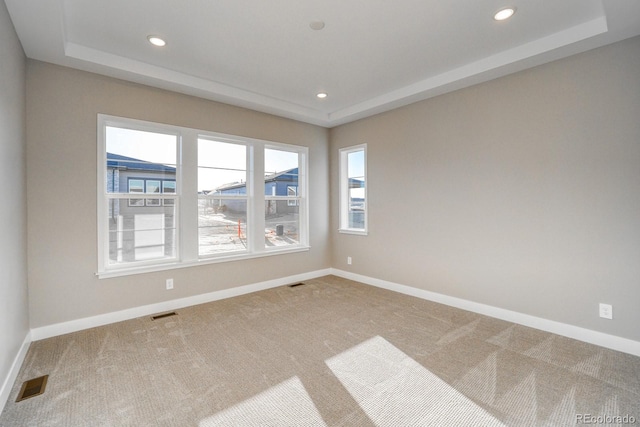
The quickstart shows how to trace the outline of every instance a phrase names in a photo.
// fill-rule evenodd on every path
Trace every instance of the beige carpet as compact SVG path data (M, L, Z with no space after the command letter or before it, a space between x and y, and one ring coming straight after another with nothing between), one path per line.
M640 358L347 280L330 276L305 282L305 286L277 288L179 310L178 315L154 321L146 317L39 341L32 344L0 421L1 426L405 426L453 425L566 426L601 420L613 424L632 419L640 425ZM50 374L45 394L15 404L22 381L45 374Z

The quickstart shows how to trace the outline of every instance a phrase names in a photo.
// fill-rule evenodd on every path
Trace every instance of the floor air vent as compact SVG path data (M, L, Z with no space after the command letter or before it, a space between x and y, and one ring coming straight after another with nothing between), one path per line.
M170 313L166 313L158 315L152 316L152 320L157 320L168 317L177 315L177 313L175 312L168 312Z
M26 399L40 395L44 393L48 377L48 374L40 377L29 380L24 382L18 395L16 402L19 402Z
M300 282L295 284L290 284L289 287L291 288L301 286L305 284L301 282Z

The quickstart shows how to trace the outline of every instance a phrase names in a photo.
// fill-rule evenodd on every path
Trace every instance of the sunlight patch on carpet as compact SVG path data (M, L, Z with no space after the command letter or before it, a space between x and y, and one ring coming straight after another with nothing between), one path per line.
M380 336L376 336L326 361L327 365L372 421L379 426L404 425L467 425L504 426L501 422L440 378L435 375Z

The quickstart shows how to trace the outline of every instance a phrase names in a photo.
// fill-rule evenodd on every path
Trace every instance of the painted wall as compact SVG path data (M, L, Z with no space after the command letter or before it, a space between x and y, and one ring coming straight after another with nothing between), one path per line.
M640 119L640 38L635 38L332 129L331 133L332 267L351 272L640 341ZM338 148L368 143L369 236L338 234ZM613 304L614 321L598 318L598 302ZM347 265L346 257L353 257L353 265Z
M328 131L323 128L252 111L36 61L29 60L27 65L27 159L29 167L27 188L28 196L30 320L33 328L235 287L317 270L329 268L328 237ZM96 158L97 113L163 123L286 143L308 146L310 161L310 251L108 279L97 279ZM170 291L165 290L165 278L174 278L175 288Z
M2 203L0 203L0 224L2 224L2 237L0 241L0 271L2 275L0 282L0 312L2 316L0 323L0 389L2 389L21 346L29 332L26 247L26 174L25 151L26 140L25 133L25 77L26 59L15 32L4 2L0 1L0 178L2 185ZM4 406L4 399L1 400L0 409ZM9 390L14 384L6 384Z

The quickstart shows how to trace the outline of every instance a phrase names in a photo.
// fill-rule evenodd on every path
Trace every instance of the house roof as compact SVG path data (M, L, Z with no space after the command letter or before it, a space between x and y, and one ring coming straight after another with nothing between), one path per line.
M175 173L177 168L162 164L150 162L117 154L107 152L107 167L114 169L122 169L142 171Z

